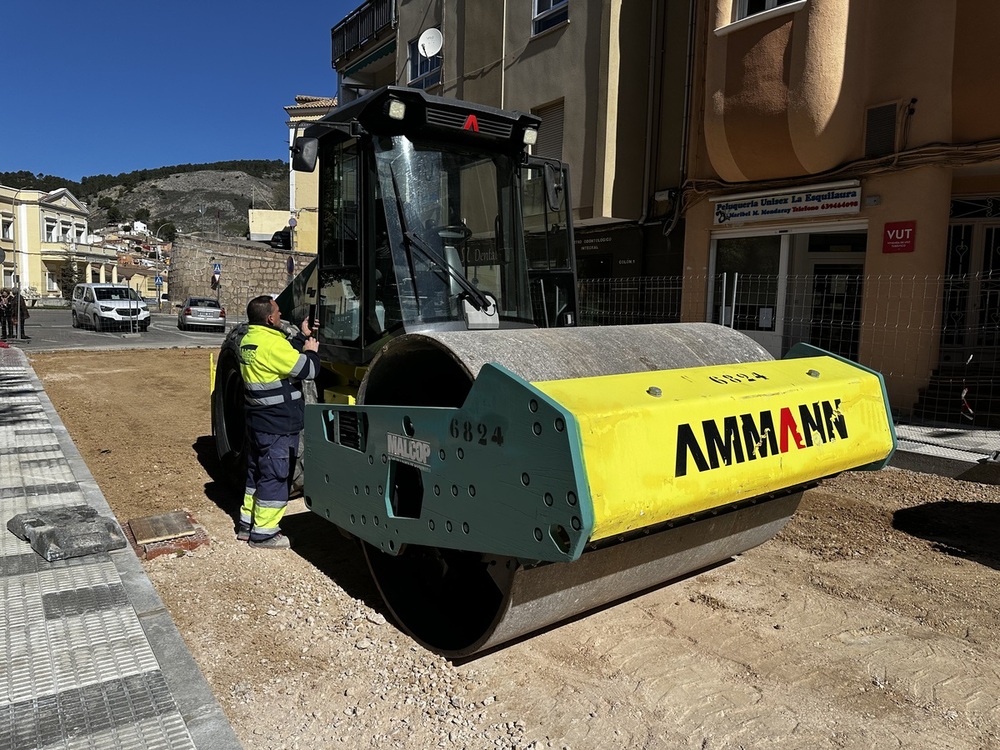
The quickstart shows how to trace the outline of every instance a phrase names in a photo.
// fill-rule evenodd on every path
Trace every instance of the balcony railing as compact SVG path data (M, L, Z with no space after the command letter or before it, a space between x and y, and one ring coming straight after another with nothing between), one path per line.
M384 29L396 26L396 0L368 0L349 14L332 29L332 59L334 66L344 57L373 39Z

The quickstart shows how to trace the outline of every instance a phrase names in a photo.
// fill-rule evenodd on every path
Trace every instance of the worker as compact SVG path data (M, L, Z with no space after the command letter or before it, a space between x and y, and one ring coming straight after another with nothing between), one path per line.
M9 337L14 339L14 325L13 321L14 305L10 292L6 287L0 290L0 340L5 340Z
M245 384L246 414L248 444L247 479L237 535L237 539L248 541L251 547L263 549L288 549L291 541L280 531L279 525L287 506L290 482L297 458L299 435L304 426L304 404L302 381L314 379L320 370L319 346L308 319L302 321L299 332L290 339L284 334L279 307L269 295L253 298L247 305L248 330L240 344L241 373Z

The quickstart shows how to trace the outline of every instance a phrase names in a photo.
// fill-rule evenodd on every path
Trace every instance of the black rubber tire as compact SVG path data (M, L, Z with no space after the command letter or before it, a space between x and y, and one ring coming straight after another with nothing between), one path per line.
M150 322L147 321L140 323L140 331L143 332L147 332L149 328L149 323Z
M212 433L215 440L217 454L225 480L235 488L244 485L246 468L246 426L244 408L244 384L239 365L239 345L247 330L246 323L234 329L222 344L216 365L214 385L211 404Z
M95 331L99 332L103 331L103 325L100 317L96 315L93 318L93 326Z
M74 310L71 314L72 320L72 328L80 328L80 322Z

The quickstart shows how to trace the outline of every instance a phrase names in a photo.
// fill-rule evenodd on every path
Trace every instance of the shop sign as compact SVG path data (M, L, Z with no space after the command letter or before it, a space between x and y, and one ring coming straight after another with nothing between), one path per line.
M642 231L635 227L624 227L609 230L587 231L579 231L574 235L577 259L603 257L609 265L608 271L613 278L641 276L642 260Z
M915 234L916 220L897 222L887 222L884 227L883 240L883 253L906 253L915 251Z
M770 193L758 195L746 195L728 199L717 199L714 214L714 225L721 225L780 220L823 217L859 213L861 205L861 186L824 187L809 189L784 193Z

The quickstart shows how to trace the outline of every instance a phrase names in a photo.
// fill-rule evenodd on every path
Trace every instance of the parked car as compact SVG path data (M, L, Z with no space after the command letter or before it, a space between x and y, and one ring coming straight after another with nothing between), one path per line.
M273 248L286 250L291 249L291 234L290 230L284 230L273 233L272 238L266 243Z
M179 307L177 326L181 330L187 330L200 327L210 327L224 332L226 325L226 311L216 299L205 297L188 297Z
M74 287L71 303L72 326L76 328L83 327L91 327L98 331L113 328L134 327L141 331L147 331L150 321L150 313L147 305L135 290L127 286L107 283L81 283Z

